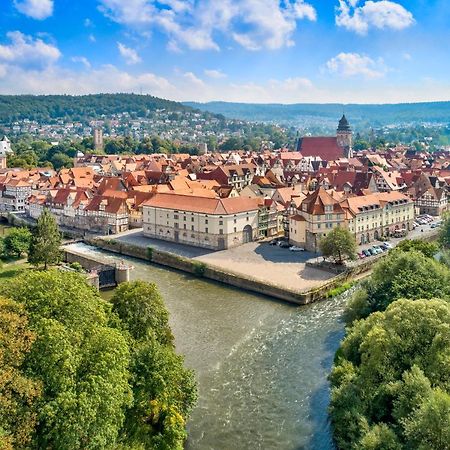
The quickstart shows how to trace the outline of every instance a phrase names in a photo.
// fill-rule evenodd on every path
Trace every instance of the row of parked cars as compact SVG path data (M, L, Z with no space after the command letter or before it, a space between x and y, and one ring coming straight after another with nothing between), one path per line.
M290 251L299 252L303 252L306 250L302 247L294 246L290 244L289 243L288 241L282 238L276 238L269 242L270 245L274 245L278 246L282 248L289 248Z
M440 222L438 222L432 223L434 221L434 217L427 214L417 216L413 224L414 229L415 228L422 225L426 225L431 223L431 228L437 228L440 224Z
M387 251L393 248L392 244L389 243L389 242L385 242L379 245L373 245L373 246L358 253L358 257L361 259L379 254Z

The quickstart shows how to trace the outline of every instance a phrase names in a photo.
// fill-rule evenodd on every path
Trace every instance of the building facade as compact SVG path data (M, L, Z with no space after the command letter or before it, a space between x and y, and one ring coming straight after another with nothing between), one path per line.
M155 195L149 200L143 204L143 234L149 237L190 245L217 250L221 250L234 247L258 239L258 217L261 200L248 198L208 198L176 194L162 193Z

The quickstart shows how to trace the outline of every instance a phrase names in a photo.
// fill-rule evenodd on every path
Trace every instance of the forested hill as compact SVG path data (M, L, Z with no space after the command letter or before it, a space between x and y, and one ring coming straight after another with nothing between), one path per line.
M40 121L47 121L55 119L61 119L85 122L92 119L97 119L104 115L110 117L114 114L127 112L138 117L145 117L149 112L153 112L158 109L164 109L168 111L192 111L191 108L180 103L159 98L148 95L124 94L97 94L95 95L76 96L64 95L48 95L34 96L30 95L0 96L0 123L8 123L18 120L26 119Z
M253 104L218 102L203 103L187 102L183 104L202 110L223 115L227 117L245 120L284 123L292 125L308 125L308 123L326 123L330 121L335 125L336 119L345 111L346 115L351 118L352 124L364 127L368 125L373 127L389 125L435 123L450 124L450 101L440 102L393 104L346 104Z

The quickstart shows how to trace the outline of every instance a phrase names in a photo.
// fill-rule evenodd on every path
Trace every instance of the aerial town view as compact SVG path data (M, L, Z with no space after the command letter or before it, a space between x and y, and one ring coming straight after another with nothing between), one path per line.
M450 450L450 51L450 4L444 0L83 0L2 0L0 20L0 450Z

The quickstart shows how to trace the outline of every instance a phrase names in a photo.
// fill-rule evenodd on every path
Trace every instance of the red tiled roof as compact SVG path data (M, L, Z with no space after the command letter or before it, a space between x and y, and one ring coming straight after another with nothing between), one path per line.
M175 210L217 215L224 215L235 214L243 212L257 210L260 203L261 199L239 197L235 198L209 198L187 195L163 193L158 193L145 203L144 206Z
M315 157L319 157L323 160L329 161L338 159L344 157L343 150L337 143L336 137L303 137L299 142L298 149L304 158L310 156Z

